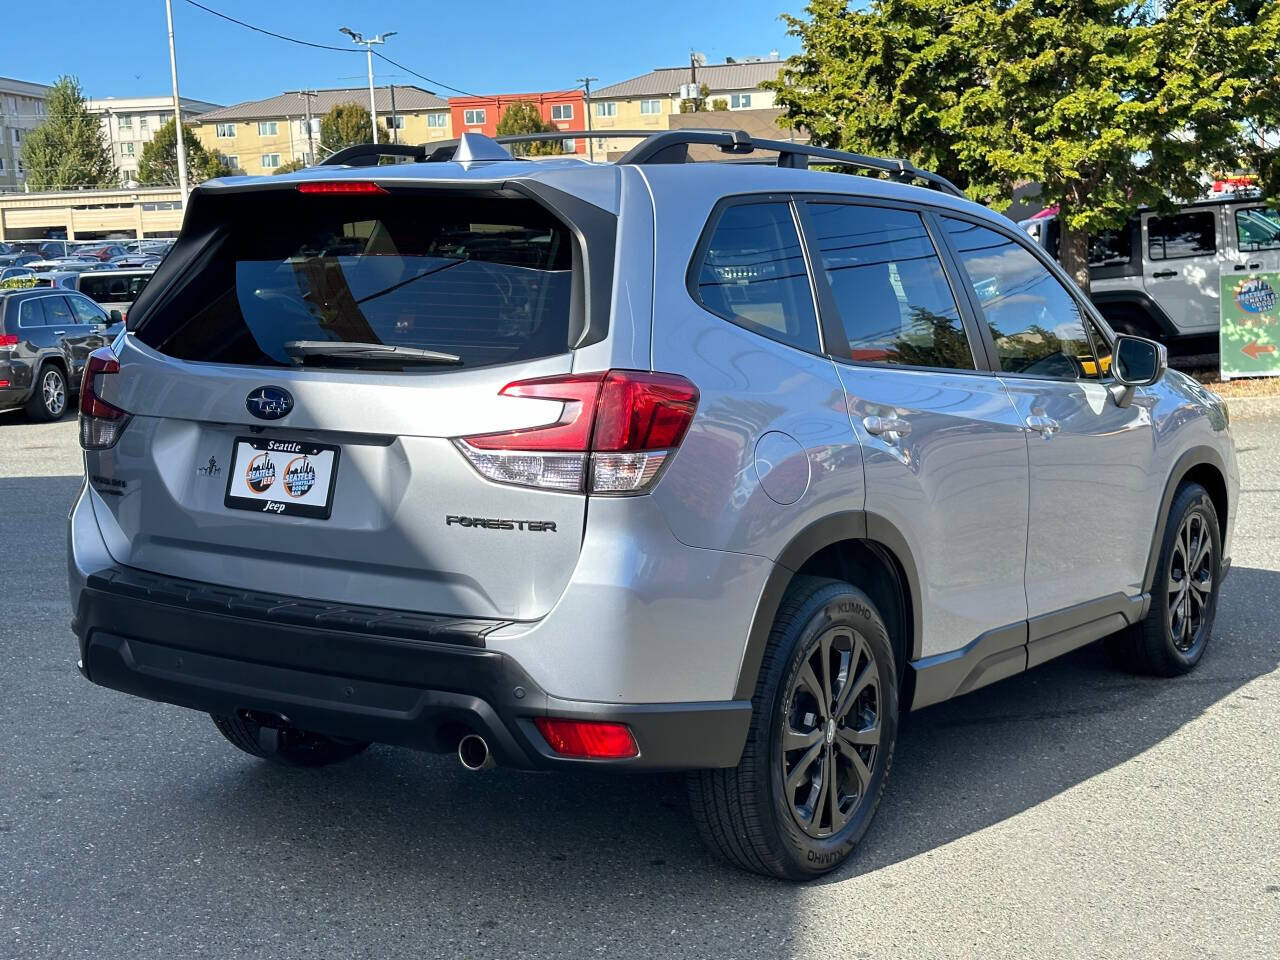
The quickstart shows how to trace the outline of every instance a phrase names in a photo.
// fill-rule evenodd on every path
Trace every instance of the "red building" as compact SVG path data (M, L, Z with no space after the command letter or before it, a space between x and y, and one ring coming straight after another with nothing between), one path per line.
M525 102L536 104L543 121L562 131L586 130L585 98L582 90L563 90L549 92L467 97L461 96L448 98L451 115L451 129L455 137L465 132L474 132L492 136L497 136L497 125L503 113L511 104ZM565 153L586 153L586 141L582 137L565 143Z

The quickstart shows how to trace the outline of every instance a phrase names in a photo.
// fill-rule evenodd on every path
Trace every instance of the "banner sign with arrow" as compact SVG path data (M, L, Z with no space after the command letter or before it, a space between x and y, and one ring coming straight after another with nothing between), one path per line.
M1220 365L1222 380L1240 377L1280 375L1280 273L1255 273L1221 277Z

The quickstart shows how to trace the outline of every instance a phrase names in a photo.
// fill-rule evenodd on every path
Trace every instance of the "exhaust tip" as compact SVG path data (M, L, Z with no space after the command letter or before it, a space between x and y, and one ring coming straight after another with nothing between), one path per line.
M484 738L476 734L468 734L461 739L458 746L458 757L464 768L473 772L493 768L496 763Z

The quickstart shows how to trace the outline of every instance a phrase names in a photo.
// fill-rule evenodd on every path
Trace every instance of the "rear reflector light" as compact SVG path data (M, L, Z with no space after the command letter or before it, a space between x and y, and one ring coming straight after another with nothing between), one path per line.
M5 334L0 336L0 347L10 347L18 345L19 339L17 335Z
M297 185L298 192L309 194L384 194L388 192L376 183L364 181L321 181L319 182L304 182Z
M564 756L599 759L618 759L634 757L640 753L630 729L621 723L538 717L533 721L553 751Z
M110 347L102 347L89 354L85 366L79 399L80 419L80 442L83 449L90 450L108 449L114 446L129 420L128 414L123 410L103 400L98 393L100 389L99 377L119 373L119 361Z
M462 437L455 443L481 475L496 482L548 489L615 495L635 495L651 489L668 459L682 440L697 408L698 392L693 384L681 376L639 371L615 370L606 372L552 377L507 384L500 395L562 402L560 418L552 424L501 433Z

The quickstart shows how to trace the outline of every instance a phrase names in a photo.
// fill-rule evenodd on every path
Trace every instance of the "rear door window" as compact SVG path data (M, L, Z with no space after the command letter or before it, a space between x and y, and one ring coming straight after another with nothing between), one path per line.
M202 268L191 273L147 312L136 334L145 343L179 359L258 365L290 365L285 345L292 341L338 341L406 346L455 354L469 367L521 361L567 352L578 255L569 229L542 206L523 199L429 195L321 196L283 192L223 197L225 215Z
M1217 214L1211 210L1167 216L1153 216L1148 219L1148 251L1150 260L1166 260L1214 254L1216 250L1216 234Z
M695 275L695 297L704 308L755 333L816 353L820 348L812 290L790 204L780 202L740 203L725 208L715 226Z
M39 301L45 313L45 324L62 328L75 325L76 321L65 299L61 296L44 296Z
M934 245L918 212L844 203L810 202L807 209L817 251L836 305L848 346L843 351L828 343L830 354L857 361L967 370L975 369L972 351L953 295Z
M31 328L45 325L45 315L39 299L28 299L20 302L18 314L20 327Z

